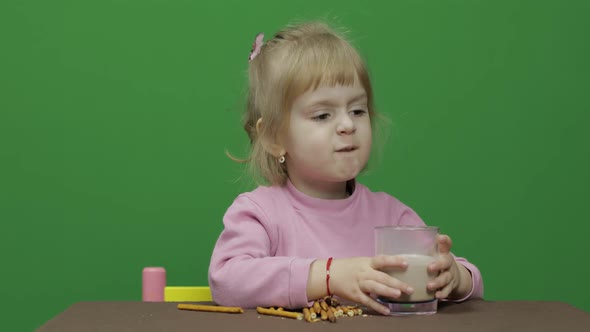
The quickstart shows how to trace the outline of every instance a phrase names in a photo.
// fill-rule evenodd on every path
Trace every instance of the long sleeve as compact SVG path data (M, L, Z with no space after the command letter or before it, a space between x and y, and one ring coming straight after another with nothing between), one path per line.
M234 202L227 211L224 217L224 229L218 240L211 259L209 270L209 283L214 301L221 305L241 306L247 308L252 308L258 306L282 306L288 308L301 307L307 305L307 299L305 295L310 264L315 259L280 256L275 256L278 234L278 229L268 217L260 207L246 196L241 195Z
M483 299L484 291L482 278L481 273L477 267L473 264L469 262L464 258L460 257L455 257L455 261L460 264L464 266L470 272L472 281L472 288L470 292L466 296L461 299L453 300L453 302L460 302L471 299Z

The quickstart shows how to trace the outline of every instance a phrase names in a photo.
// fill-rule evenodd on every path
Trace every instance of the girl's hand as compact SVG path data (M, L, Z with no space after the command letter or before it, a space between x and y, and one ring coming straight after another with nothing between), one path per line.
M389 315L390 309L373 299L369 294L393 298L399 298L402 293L411 294L414 290L408 285L380 270L391 268L407 268L407 262L400 257L396 256L390 256L381 255L373 257L364 257L333 260L330 272L330 288L333 294L345 299L359 303L385 315Z
M439 256L437 260L429 265L428 272L438 273L438 276L427 284L427 288L432 291L436 291L435 297L439 299L444 299L449 297L460 298L466 295L471 286L471 278L464 278L465 274L469 275L468 270L464 267L456 262L450 251L452 245L452 241L450 237L446 235L438 235Z

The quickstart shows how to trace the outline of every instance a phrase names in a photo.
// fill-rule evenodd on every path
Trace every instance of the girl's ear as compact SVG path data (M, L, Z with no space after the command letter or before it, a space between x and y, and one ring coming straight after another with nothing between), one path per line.
M270 154L278 158L279 156L287 154L284 147L278 142L274 139L269 138L261 136L263 124L262 118L259 118L256 123L256 128L257 134L264 149Z

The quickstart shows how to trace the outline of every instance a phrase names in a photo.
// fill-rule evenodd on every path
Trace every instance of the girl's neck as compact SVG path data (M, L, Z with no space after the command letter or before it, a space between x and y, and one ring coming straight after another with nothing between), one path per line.
M354 190L354 179L344 182L315 182L317 181L309 182L303 181L299 179L290 179L290 180L294 187L301 192L307 195L315 198L336 200L334 199L343 199L349 197Z

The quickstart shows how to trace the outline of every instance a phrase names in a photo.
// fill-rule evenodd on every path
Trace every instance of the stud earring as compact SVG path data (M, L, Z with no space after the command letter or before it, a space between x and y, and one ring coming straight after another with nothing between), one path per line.
M285 156L282 154L280 154L278 159L279 163L283 164L285 161Z

